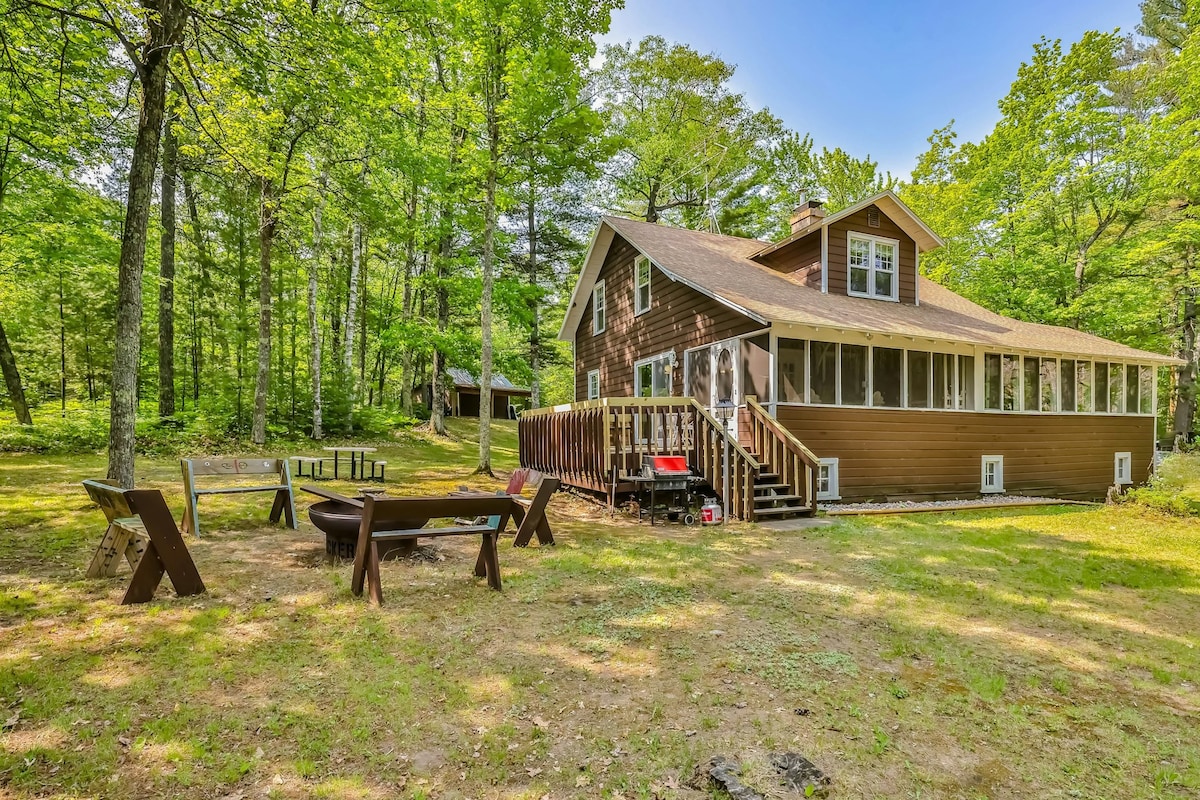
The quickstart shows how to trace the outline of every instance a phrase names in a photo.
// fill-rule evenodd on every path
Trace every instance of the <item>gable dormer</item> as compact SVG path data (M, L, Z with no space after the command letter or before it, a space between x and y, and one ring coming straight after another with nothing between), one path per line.
M819 202L810 201L797 208L792 217L792 232L789 237L765 248L754 256L755 260L785 275L796 282L824 292L906 304L919 304L917 285L920 255L941 245L941 240L890 191L886 191L832 215L826 215Z

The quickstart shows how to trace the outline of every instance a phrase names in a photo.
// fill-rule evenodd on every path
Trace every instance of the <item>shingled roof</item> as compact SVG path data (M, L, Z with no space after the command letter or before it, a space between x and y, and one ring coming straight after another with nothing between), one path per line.
M801 284L751 259L768 245L762 241L689 230L607 216L601 221L559 336L571 341L614 233L624 238L672 280L680 281L764 324L783 323L913 337L992 347L1156 363L1178 363L1172 357L1137 349L1074 329L1015 320L983 308L931 280L919 277L919 306L823 292Z

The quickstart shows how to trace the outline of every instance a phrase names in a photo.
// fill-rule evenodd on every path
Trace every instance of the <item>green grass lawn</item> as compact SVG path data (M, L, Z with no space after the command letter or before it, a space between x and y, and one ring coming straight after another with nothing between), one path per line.
M104 524L77 482L103 474L103 457L0 456L0 797L705 798L684 784L696 763L718 753L742 758L748 783L773 792L766 754L786 748L802 752L833 777L832 796L847 798L1195 798L1200 792L1200 524L1136 508L1063 507L847 520L798 533L777 533L744 524L721 530L644 526L567 495L551 505L556 547L502 550L503 594L471 576L476 548L464 539L437 543L438 560L385 562L382 580L389 604L377 609L349 595L350 565L324 563L323 543L303 513L299 532L267 526L265 494L201 500L205 538L188 543L210 592L179 600L166 588L147 606L118 606L127 578L87 581L82 575ZM500 482L469 477L476 456L468 425L447 445L412 432L381 446L393 493L433 494L463 483L494 489ZM141 459L142 484L162 488L176 514L183 508L176 463ZM504 423L497 432L496 466L505 471L515 466L515 429Z

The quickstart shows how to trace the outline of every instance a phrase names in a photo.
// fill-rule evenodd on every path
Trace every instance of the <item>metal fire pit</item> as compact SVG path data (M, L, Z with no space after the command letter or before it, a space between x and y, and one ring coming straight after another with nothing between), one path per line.
M649 493L650 523L654 525L656 512L659 506L659 496L663 495L663 509L672 522L682 518L686 524L694 524L695 516L690 507L690 487L694 481L691 471L688 467L684 456L643 456L641 477L636 482Z
M309 507L309 517L313 524L326 535L326 552L330 557L350 559L354 557L362 518L362 509L351 505L326 499ZM380 559L402 557L410 554L416 549L417 540L405 540L379 543ZM423 527L429 519L418 519L397 522L397 530Z

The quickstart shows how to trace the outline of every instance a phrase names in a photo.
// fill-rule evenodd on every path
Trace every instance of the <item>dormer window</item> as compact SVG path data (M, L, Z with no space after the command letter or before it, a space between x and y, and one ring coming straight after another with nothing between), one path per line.
M894 301L898 300L898 267L899 241L860 233L850 232L848 236L848 266L849 272L848 291L849 295Z
M635 277L634 296L635 316L646 312L650 310L651 288L651 265L649 259L644 256L640 256L635 261Z

